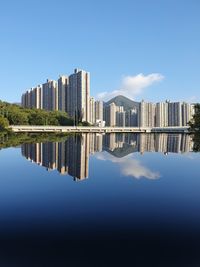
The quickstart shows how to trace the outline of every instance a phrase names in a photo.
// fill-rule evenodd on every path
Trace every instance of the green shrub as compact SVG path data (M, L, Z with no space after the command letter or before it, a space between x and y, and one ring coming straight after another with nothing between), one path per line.
M7 119L1 115L0 116L0 131L4 131L5 130L9 127L9 123Z

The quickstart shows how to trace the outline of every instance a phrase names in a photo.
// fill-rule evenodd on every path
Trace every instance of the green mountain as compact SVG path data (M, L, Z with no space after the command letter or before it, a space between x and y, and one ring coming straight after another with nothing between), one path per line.
M125 111L135 108L139 109L139 102L136 102L122 95L119 95L106 102L103 104L108 105L112 103L116 103L114 104L118 106L123 106Z

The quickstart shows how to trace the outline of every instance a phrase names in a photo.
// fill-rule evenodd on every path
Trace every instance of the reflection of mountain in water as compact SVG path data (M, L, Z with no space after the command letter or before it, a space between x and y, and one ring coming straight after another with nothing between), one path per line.
M26 157L27 159L44 167L48 170L53 170L57 169L61 174L67 174L71 176L76 180L82 180L88 177L89 155L97 152L106 151L118 158L122 158L132 153L137 152L143 153L146 152L161 152L166 154L170 152L173 153L183 153L192 151L193 144L189 135L183 134L118 134L113 133L105 135L95 134L86 134L70 136L65 141L59 142L50 142L30 144L23 144L21 147L22 155Z
M138 151L138 139L139 135L133 134L118 134L112 133L104 136L104 140L103 149L108 152L114 156L118 158L121 158L127 156L127 155Z
M131 146L132 145L126 144L124 144L123 147L119 148L116 148L112 151L106 148L105 147L105 151L106 151L112 155L118 158L122 158L126 156L135 152L137 152L136 148Z

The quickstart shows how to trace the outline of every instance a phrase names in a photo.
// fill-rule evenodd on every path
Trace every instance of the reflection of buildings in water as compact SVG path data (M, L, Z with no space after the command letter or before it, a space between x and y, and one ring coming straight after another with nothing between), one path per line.
M112 133L104 135L104 137L103 141L104 147L106 147L111 151L113 151L116 147L117 149L117 142L115 142L116 136L116 134L115 133Z
M182 136L181 143L181 152L189 152L193 151L193 148L194 144L190 135L185 134L185 135Z
M66 148L68 167L68 174L72 176L76 179L80 180L84 179L88 177L89 154L89 135L87 134L83 134L82 136L78 135L74 136L70 138L66 142L67 146Z
M105 134L86 134L70 136L65 141L59 142L50 142L31 144L23 144L21 147L22 155L26 157L29 160L47 168L47 170L53 170L57 169L61 174L67 174L71 176L76 180L82 180L88 177L89 155L105 150L116 157L121 158L129 154L136 152L161 152L166 155L170 152L177 153L192 152L193 144L190 135L184 134L133 134L123 133L115 134L117 133Z
M67 174L68 172L68 167L66 153L66 143L64 142L59 142L58 145L58 171L62 174Z
M90 133L92 134L88 134L89 140L89 150L90 154L94 154L96 152L101 152L102 150L103 139L103 135L102 134Z
M42 166L46 167L48 170L52 170L57 169L58 163L57 165L58 155L58 143L56 142L49 142L45 143L42 143Z
M138 143L138 134L134 134L130 133L129 134L125 133L117 133L119 134L114 133L110 133L103 136L103 148L104 150L108 150L113 151L118 148L122 148L123 149L126 144L130 145L134 147L136 147Z
M43 166L47 168L47 170L52 170L56 169L62 174L68 174L72 176L77 180L81 180L88 177L89 150L89 134L84 134L80 136L70 136L66 141L60 142L53 142L30 144L23 144L21 147L22 155L26 157L29 160Z
M155 152L158 152L167 153L167 148L168 134L163 133L163 134L156 135L155 138Z
M170 135L168 136L167 151L168 152L180 153L181 151L181 134L178 134L174 135Z
M161 134L140 134L140 138L139 139L140 141L139 146L139 150L141 153L148 152L161 152L165 154L169 152L174 153L182 153L191 152L193 147L193 143L191 138L190 135L186 134L169 134L163 133Z
M155 145L154 134L146 134L142 133L141 135L140 133L139 144L139 152L144 153L146 151L151 152L155 151Z

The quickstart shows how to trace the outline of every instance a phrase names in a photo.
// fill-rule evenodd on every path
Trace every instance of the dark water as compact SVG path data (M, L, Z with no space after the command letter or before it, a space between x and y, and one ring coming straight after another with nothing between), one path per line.
M65 141L56 142L30 143L24 144L16 148L11 147L0 151L0 168L1 172L0 187L0 266L200 266L200 154L192 152L193 144L189 135L173 134L110 134L106 135L90 134L85 134L77 136L67 136Z

